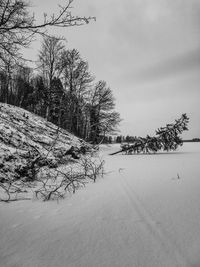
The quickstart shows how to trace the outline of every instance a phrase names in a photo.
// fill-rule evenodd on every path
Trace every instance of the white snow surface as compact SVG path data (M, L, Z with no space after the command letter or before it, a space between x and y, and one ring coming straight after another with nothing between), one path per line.
M0 103L0 179L9 177L11 179L16 176L16 167L27 165L27 163L30 159L30 154L34 155L36 151L53 163L58 163L62 157L63 159L65 154L72 146L80 147L83 141L66 131L47 121L43 118L36 115L21 108L3 103Z
M106 162L106 175L95 183L90 183L76 193L59 202L22 201L14 202L8 204L0 203L0 267L7 267L121 267L200 267L200 167L199 163L200 153L200 143L185 143L178 151L173 153L163 153L152 155L119 155L109 156L108 154L120 148L115 145L108 147L102 146L100 151Z
M35 146L39 150L46 150L42 153L45 153L49 150L49 147L54 143L56 137L56 145L52 147L54 149L68 146L68 150L72 145L80 145L80 140L73 135L66 131L60 128L57 133L58 127L52 123L47 121L43 118L35 114L21 108L4 103L0 103L0 133L1 141L4 145L7 140L7 150L15 148L23 150L27 148L27 145L31 146L31 145Z

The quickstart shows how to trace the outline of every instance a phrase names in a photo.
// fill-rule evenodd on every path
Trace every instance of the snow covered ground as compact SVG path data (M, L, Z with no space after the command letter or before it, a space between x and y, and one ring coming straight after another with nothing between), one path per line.
M118 150L117 146L107 147L103 145L100 153L105 157L107 175L95 183L89 184L75 194L58 203L52 201L43 203L35 200L14 202L9 204L0 203L0 267L99 267L165 267L200 267L200 167L199 163L200 155L200 143L186 143L175 153L148 155L121 155L109 156L107 154Z
M44 163L43 165L54 166L61 163L61 158L63 162L71 161L71 157L65 154L72 146L77 147L81 147L82 144L86 145L84 141L76 137L65 130L58 127L50 122L48 122L43 118L36 115L21 108L3 103L0 103L0 181L3 179L7 180L7 178L14 179L22 178L23 171L33 159L40 155L41 157L40 163L42 163L42 158ZM28 178L24 175L24 177Z

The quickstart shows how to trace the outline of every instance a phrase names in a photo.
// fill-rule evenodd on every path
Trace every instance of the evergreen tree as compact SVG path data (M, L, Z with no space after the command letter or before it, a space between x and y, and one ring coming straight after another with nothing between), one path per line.
M114 154L124 151L138 153L151 153L151 152L155 153L159 151L160 150L166 151L175 150L180 146L184 143L183 142L180 136L180 135L183 131L188 130L187 124L188 126L189 119L186 114L182 114L181 118L177 119L174 124L168 124L164 127L159 128L156 132L156 136L152 137L148 135L147 136L146 138L138 137L134 137L133 143L132 145L128 145L126 144L122 146L122 150L117 152L113 153ZM118 136L116 142L120 142L120 140Z
M55 77L52 81L51 88L51 105L49 108L49 120L55 124L61 126L61 117L63 114L64 106L63 106L65 94L64 93L63 87L61 82L60 79L56 78Z
M168 124L164 127L159 128L156 132L157 138L157 139L160 143L164 151L165 150L167 151L172 150L176 150L179 145L182 145L182 140L179 135L183 132L183 131L188 130L187 125L189 121L189 119L186 114L182 114L181 118L177 120L176 119L174 124Z

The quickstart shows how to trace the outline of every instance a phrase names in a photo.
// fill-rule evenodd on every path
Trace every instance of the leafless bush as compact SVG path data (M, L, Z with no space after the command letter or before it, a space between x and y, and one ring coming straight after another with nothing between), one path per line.
M95 182L98 176L103 176L104 172L104 161L100 159L93 159L87 156L81 158L80 162L73 166L69 167L66 170L62 170L58 168L52 171L45 172L44 170L37 181L38 183L38 188L35 192L36 198L45 201L64 198L67 191L70 192L75 193L77 189L84 186L88 182L88 178Z
M66 166L63 170L60 166L60 168L50 169L48 167L38 168L36 170L38 175L34 177L34 181L20 180L15 180L11 179L0 183L0 188L3 196L0 201L7 202L19 200L27 200L32 199L29 197L25 197L27 193L30 193L30 188L34 193L37 199L40 199L44 201L52 200L56 200L64 198L67 192L75 193L79 188L84 186L89 180L96 181L97 177L104 175L104 161L99 158L93 158L88 155L81 158L79 162L70 166Z
M104 160L103 160L99 158L83 157L80 162L80 164L84 172L85 177L86 177L94 181L95 182L98 176L103 176L104 174L104 164L105 164Z
M64 198L64 195L60 188L62 188L64 184L64 180L62 179L58 179L58 172L56 173L57 172L51 173L53 172L48 171L48 173L42 174L41 175L39 179L37 179L38 189L36 190L35 191L36 198L41 199L44 201L57 198Z
M27 186L23 183L25 182L21 181L12 180L11 179L4 182L5 183L0 182L0 189L2 189L2 197L0 197L0 201L5 202L15 201L20 200L29 200L32 198L26 197L24 197L24 193L26 193L28 192L26 188Z

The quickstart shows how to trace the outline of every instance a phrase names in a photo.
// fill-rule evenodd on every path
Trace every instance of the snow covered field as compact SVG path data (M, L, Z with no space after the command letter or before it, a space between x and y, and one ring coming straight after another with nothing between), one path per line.
M106 170L108 174L94 184L89 184L83 189L59 202L21 201L8 204L0 203L0 267L115 267L173 267L177 266L184 267L200 267L200 143L186 143L175 153L148 155L122 155L108 156L108 154L118 150L117 145L109 147L103 146L100 153L104 155L106 162Z

